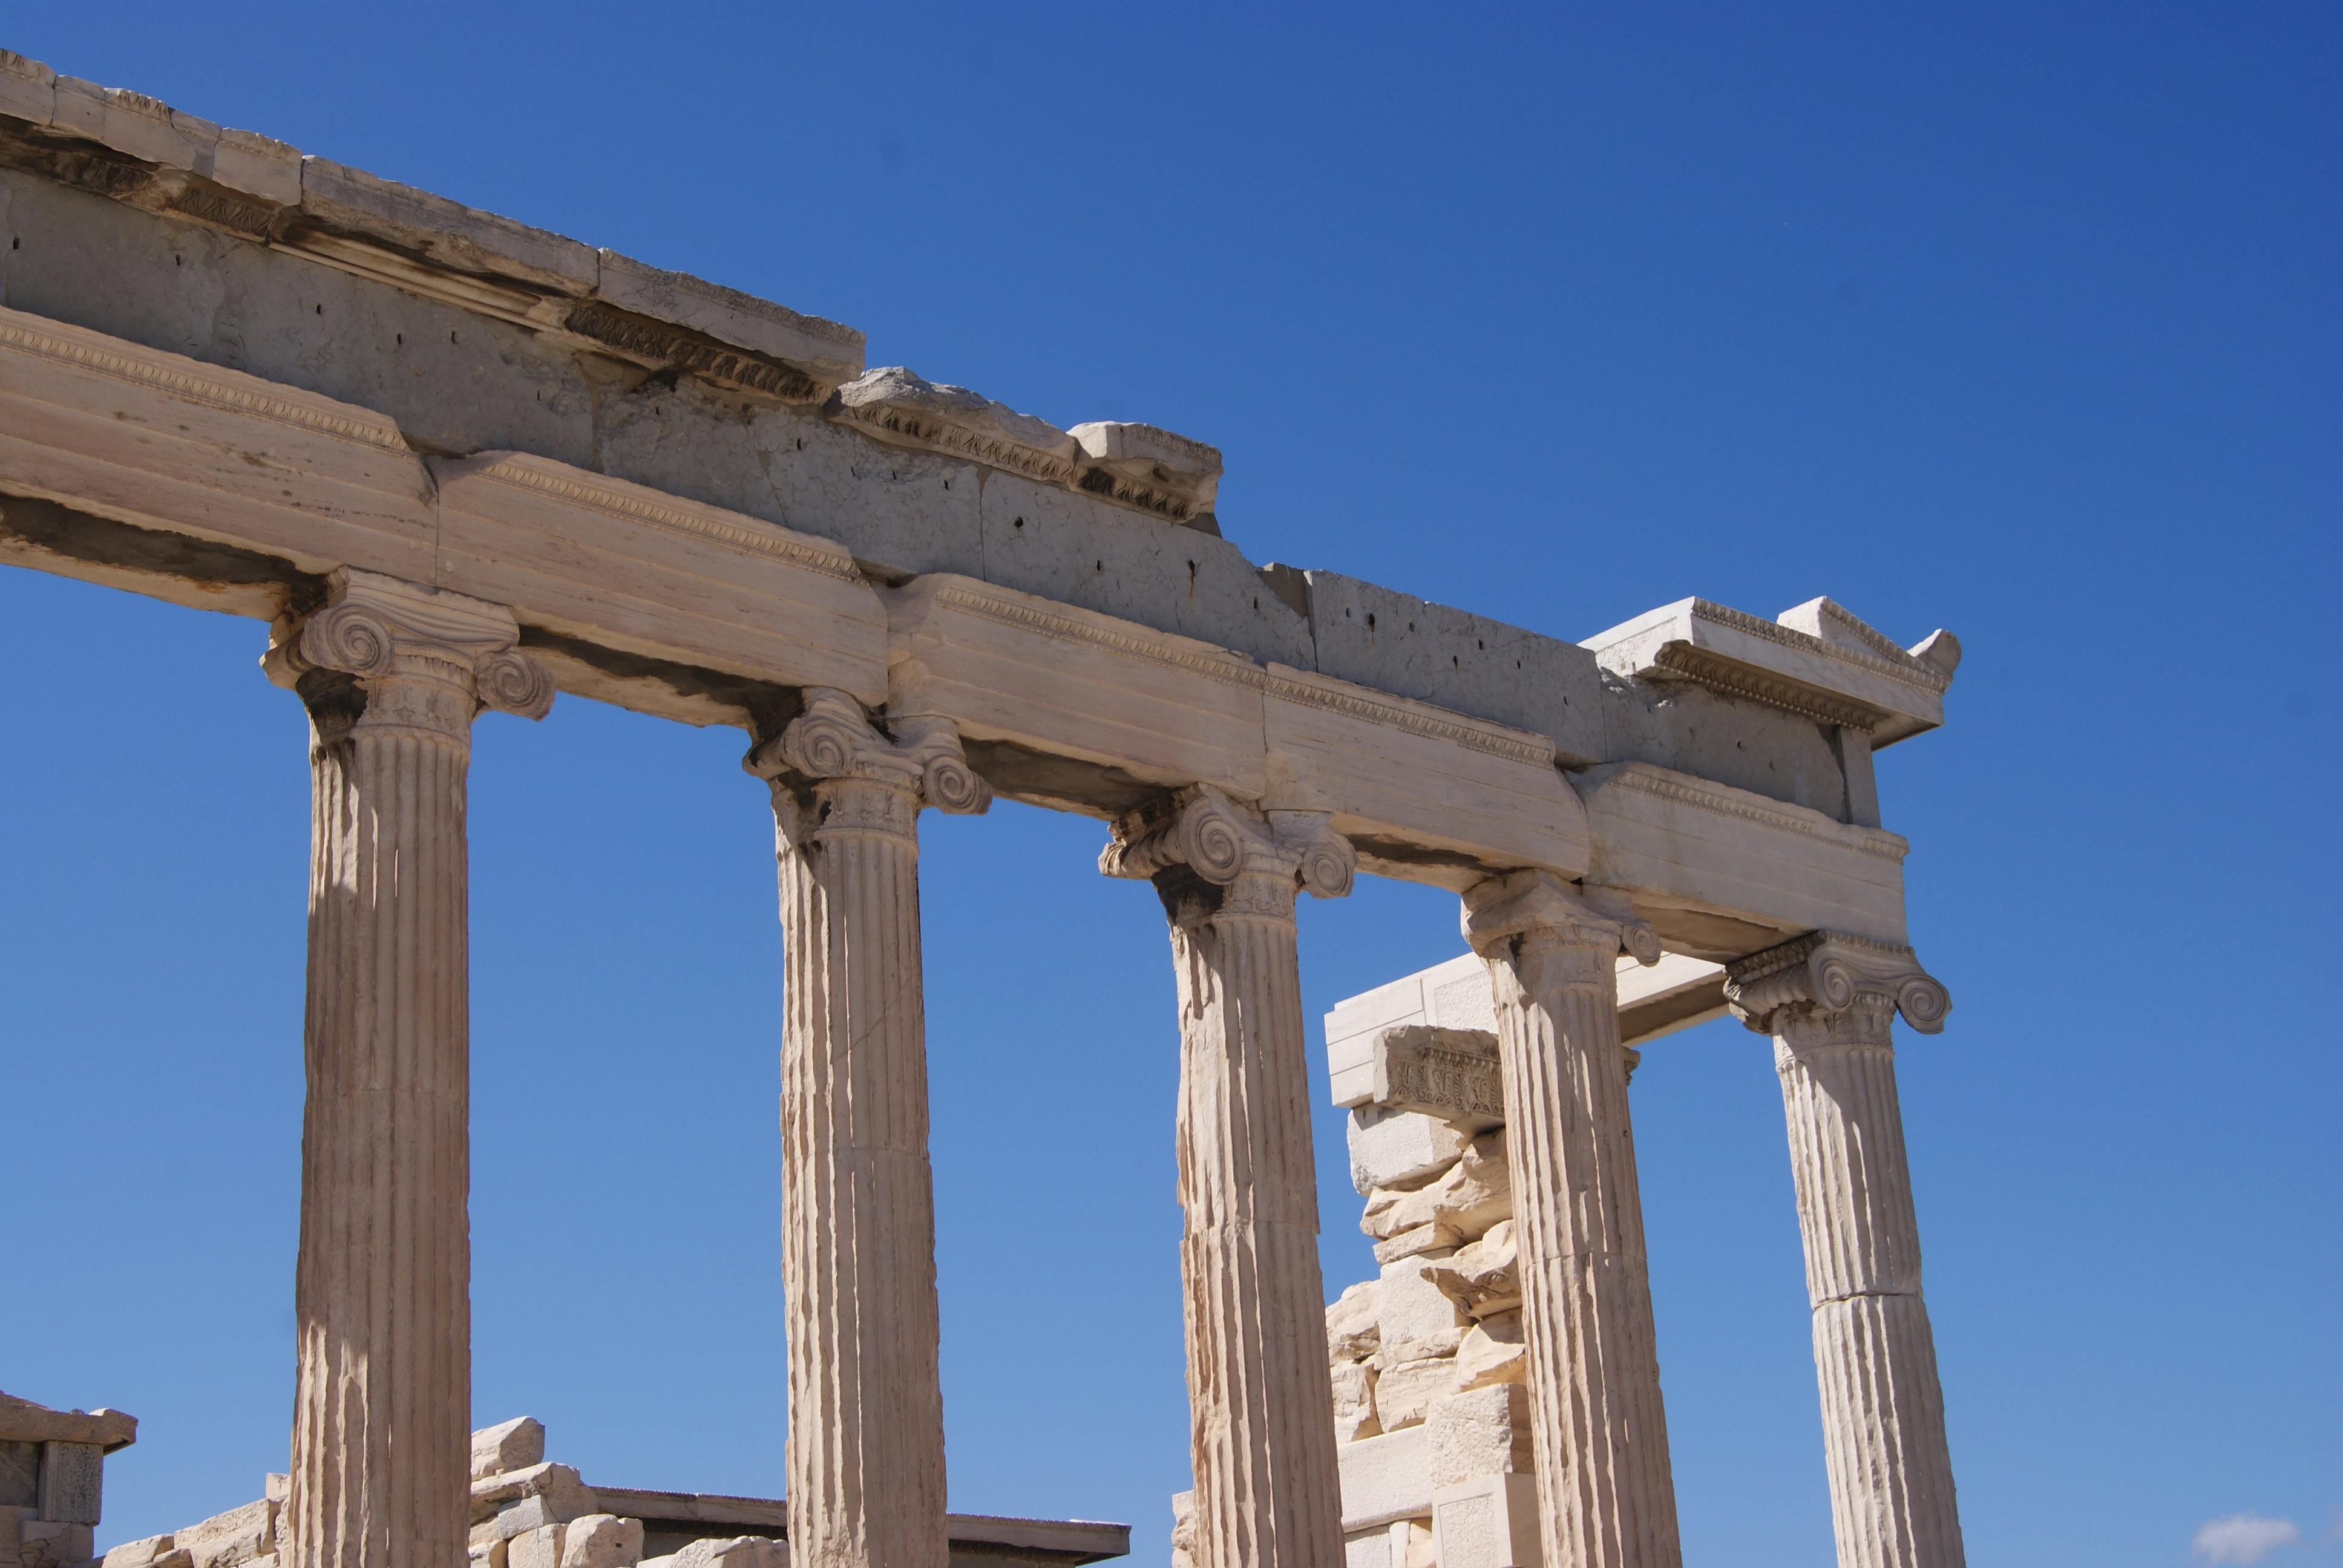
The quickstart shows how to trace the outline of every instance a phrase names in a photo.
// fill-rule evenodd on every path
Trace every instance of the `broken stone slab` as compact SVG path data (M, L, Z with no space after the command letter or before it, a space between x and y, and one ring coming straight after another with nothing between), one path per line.
M1454 1251L1463 1239L1453 1226L1432 1221L1373 1244L1373 1251L1378 1265L1386 1265L1407 1259L1430 1255L1444 1255Z
M515 1534L505 1542L506 1568L560 1568L567 1524L558 1523L544 1524Z
M263 1498L175 1532L175 1546L188 1554L194 1568L235 1568L275 1553L277 1505Z
M1347 1121L1346 1134L1352 1179L1356 1191L1364 1195L1378 1187L1413 1185L1435 1175L1460 1158L1472 1132L1433 1116L1371 1103L1355 1108Z
M1184 523L1198 522L1212 514L1223 458L1217 448L1148 424L1090 421L1073 427L1070 434L1087 460L1080 483L1084 490ZM1216 520L1208 531L1218 532Z
M1469 1321L1454 1301L1427 1276L1427 1266L1416 1259L1405 1259L1383 1266L1377 1291L1377 1319L1380 1342L1384 1345L1398 1345L1442 1335L1460 1335Z
M1373 1393L1377 1374L1374 1368L1367 1362L1342 1362L1331 1368L1334 1418L1338 1442L1348 1442L1379 1434L1382 1430L1375 1410Z
M49 125L54 110L55 74L46 65L10 51L0 50L0 114L41 126Z
M838 417L868 435L890 443L952 454L1048 482L1063 483L1072 477L1077 451L1073 437L1041 420L1015 411L961 387L929 382L902 366L872 369L838 389Z
M105 1553L103 1560L106 1568L151 1568L162 1558L175 1551L175 1535L165 1533L119 1544Z
M1476 1390L1502 1382L1524 1383L1528 1375L1522 1312L1517 1309L1480 1318L1465 1333L1455 1356L1457 1386L1462 1391Z
M689 1543L672 1556L672 1568L788 1568L789 1558L785 1542L758 1534L728 1538L697 1540Z
M492 1474L471 1483L470 1492L472 1521L478 1524L499 1511L531 1498L547 1497L557 1506L567 1510L540 1522L565 1522L595 1512L593 1493L583 1483L577 1469L568 1465L539 1462L508 1473Z
M1385 1434L1422 1422L1433 1402L1455 1392L1455 1364L1453 1357L1458 1337L1451 1335L1444 1342L1426 1341L1403 1349L1441 1352L1395 1360L1379 1368L1373 1388L1376 1419Z
M1363 1361L1375 1354L1381 1344L1380 1330L1379 1282L1372 1281L1349 1285L1336 1301L1326 1307L1325 1313L1330 1361L1336 1362Z
M545 1462L546 1438L544 1425L534 1417L523 1416L476 1431L471 1434L470 1472L472 1482L524 1472Z
M1513 1221L1505 1219L1492 1226L1483 1237L1448 1256L1419 1264L1423 1277L1450 1298L1463 1312L1477 1318L1518 1308L1522 1295Z
M1519 1383L1505 1383L1446 1395L1433 1402L1425 1415L1429 1481L1436 1488L1489 1473L1528 1473L1534 1471L1527 1389Z
M644 1543L643 1521L608 1513L592 1513L568 1523L564 1529L558 1568L626 1568L641 1559Z
M1427 1224L1447 1224L1463 1240L1476 1239L1512 1214L1512 1198L1503 1129L1477 1136L1456 1165L1423 1187L1402 1191L1380 1190L1371 1195L1361 1221L1363 1231L1382 1241Z

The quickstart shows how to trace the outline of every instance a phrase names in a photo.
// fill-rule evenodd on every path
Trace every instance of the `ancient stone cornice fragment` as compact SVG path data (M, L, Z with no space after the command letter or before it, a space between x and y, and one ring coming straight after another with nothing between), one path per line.
M138 1422L136 1417L102 1407L93 1411L61 1411L0 1392L0 1442L62 1442L96 1445L110 1452L136 1442Z
M1907 651L1825 597L1792 608L1773 622L1694 597L1665 606L1583 641L1607 670L1634 678L1683 680L1867 734L1875 749L1936 727L1943 722L1943 699L1960 657L1958 640L1942 629Z
M965 387L929 382L904 367L887 367L870 371L838 389L839 417L876 438L893 444L952 454L1049 483L1064 483L1072 477L1077 452L1074 437L1041 419L1011 409Z
M1952 1005L1946 988L1919 967L1912 948L1838 932L1817 931L1727 965L1726 997L1733 1012L1755 1032L1775 1033L1784 1016L1839 1014L1865 1001L1900 1012L1908 1025L1925 1034L1940 1032Z
M1223 461L1218 448L1147 424L1099 421L1077 425L1071 432L1085 460L1080 484L1083 490L1183 523L1200 524L1212 516ZM1218 533L1216 522L1206 530Z

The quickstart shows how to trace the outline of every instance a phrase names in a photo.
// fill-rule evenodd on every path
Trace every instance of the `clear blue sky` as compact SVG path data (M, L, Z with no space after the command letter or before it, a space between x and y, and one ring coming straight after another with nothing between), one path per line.
M1948 625L1967 648L1945 728L1882 759L1886 823L1907 835L1913 937L1957 1004L1942 1037L1904 1040L1903 1095L1971 1561L2012 1565L2183 1564L2203 1521L2243 1511L2295 1521L2304 1540L2271 1561L2343 1561L2338 1198L2336 631L2343 15L2330 6L1583 7L1547 12L878 6L81 5L0 5L0 45L392 177L860 327L870 353L1054 420L1149 419L1224 448L1223 528L1254 559L1328 567L1574 639L1692 592L1766 615L1825 591L1906 642ZM106 1542L162 1530L251 1498L285 1460L290 1399L307 781L301 715L258 674L259 626L1 570L0 1102L8 1121L0 1388L141 1416L142 1442L110 1465ZM544 726L484 719L473 773L476 1416L536 1413L590 1482L752 1493L779 1490L783 1433L774 1094L780 960L765 805L730 731L693 732L565 698ZM1173 986L1155 900L1093 872L1099 825L1009 806L982 819L927 819L924 887L952 1506L1132 1521L1137 1561L1162 1561L1169 1494L1187 1484L1172 1196ZM1795 1568L1828 1561L1829 1528L1795 1224L1767 1046L1719 1023L1653 1047L1634 1086L1662 1357L1688 1563ZM1335 1000L1460 950L1449 897L1378 881L1302 915L1305 1000L1313 1020ZM1332 1110L1318 1120L1329 1291L1371 1270Z

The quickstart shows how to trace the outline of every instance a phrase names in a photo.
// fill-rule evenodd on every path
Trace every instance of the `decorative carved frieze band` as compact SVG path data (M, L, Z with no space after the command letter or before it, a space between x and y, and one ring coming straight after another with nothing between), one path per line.
M1703 651L1685 642L1663 645L1648 669L1683 677L1710 689L1743 697L1824 722L1867 731L1875 730L1888 716L1884 709L1844 698Z
M1229 888L1248 875L1262 876L1322 898L1340 898L1350 892L1357 857L1347 839L1332 829L1325 813L1262 809L1236 803L1213 786L1198 784L1160 798L1116 820L1098 864L1102 874L1142 879L1180 868L1208 883Z
M1212 511L1222 466L1222 453L1209 445L1146 424L1091 421L1073 427L1070 433L1087 460L1079 481L1081 489L1183 523Z
M1370 1043L1373 1087L1372 1103L1385 1110L1427 1114L1474 1133L1501 1125L1507 1120L1497 1036L1490 1030L1403 1025L1380 1030Z
M1837 932L1817 931L1727 965L1726 997L1734 1013L1755 1032L1775 1033L1785 1013L1824 1014L1845 1011L1866 999L1894 1008L1916 1031L1940 1032L1952 1003L1945 987L1921 969L1910 947Z
M1892 831L1833 822L1808 809L1771 808L1761 796L1648 764L1614 765L1603 773L1604 788L1618 789L1747 821L1898 864L1909 854L1909 841Z
M510 609L453 593L420 587L384 576L344 568L332 575L327 604L314 613L279 621L262 663L272 681L290 689L313 669L341 672L366 683L394 681L400 676L432 677L470 691L478 707L539 719L550 709L556 689L540 664L517 650L518 628ZM412 717L458 730L468 728L474 711L438 713L436 705L417 704Z
M1078 448L1073 437L1037 418L1010 409L964 387L929 382L903 367L875 368L839 389L839 417L880 439L964 457L1048 483L1065 483L1072 477Z

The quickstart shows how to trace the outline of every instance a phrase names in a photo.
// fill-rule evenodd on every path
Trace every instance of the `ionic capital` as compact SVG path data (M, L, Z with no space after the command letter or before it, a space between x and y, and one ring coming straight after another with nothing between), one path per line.
M1838 932L1818 931L1728 964L1725 994L1733 1012L1755 1032L1779 1035L1792 1021L1875 1013L1882 1027L1892 1013L1900 1011L1908 1026L1923 1033L1939 1032L1951 1005L1946 989L1922 969L1910 947Z
M303 616L289 615L276 622L262 668L274 683L311 695L304 678L321 672L350 677L366 691L371 723L394 722L462 735L481 708L541 719L552 705L556 689L542 666L517 649L519 630L510 609L495 604L373 573L341 568L330 575L326 605Z
M867 820L860 824L910 832L918 809L924 805L950 814L982 814L992 801L990 787L969 766L954 727L946 719L929 718L897 721L892 737L876 727L852 696L834 689L807 689L802 711L777 736L753 748L743 764L749 771L772 783L778 800L804 789Z
M1297 887L1322 899L1346 896L1355 875L1356 851L1322 812L1261 809L1235 802L1213 786L1199 784L1159 798L1117 819L1098 863L1103 874L1126 879L1158 879L1166 873L1182 873L1227 891L1216 907L1228 911L1290 912Z
M1573 885L1552 872L1531 869L1494 876L1474 885L1463 894L1463 931L1469 945L1484 959L1548 952L1577 956L1569 981L1601 982L1610 979L1618 955L1624 951L1647 967L1662 957L1658 936L1649 924L1634 917L1624 896L1612 890Z

